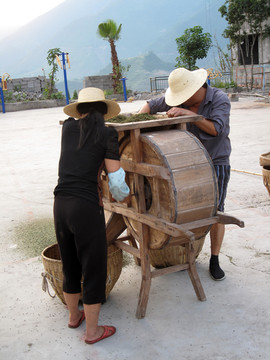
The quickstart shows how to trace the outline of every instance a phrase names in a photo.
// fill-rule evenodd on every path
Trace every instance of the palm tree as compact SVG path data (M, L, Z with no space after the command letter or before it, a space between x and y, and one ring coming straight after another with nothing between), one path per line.
M117 93L119 88L121 75L121 71L119 62L116 50L115 41L119 40L122 25L121 23L118 27L117 24L112 20L110 19L103 23L100 23L98 26L97 34L105 40L106 40L110 43L111 51L111 56L113 75L113 88L115 93Z

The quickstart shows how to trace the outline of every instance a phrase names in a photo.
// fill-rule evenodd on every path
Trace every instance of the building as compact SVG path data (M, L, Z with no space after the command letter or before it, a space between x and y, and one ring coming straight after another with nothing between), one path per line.
M243 27L243 32L245 31L247 34L243 39L240 45L236 46L232 49L233 69L233 80L240 86L246 87L246 80L250 87L252 81L252 71L253 73L253 88L265 90L270 88L270 35L265 36L261 35L253 35L249 30L246 23ZM265 24L270 25L270 19ZM252 56L253 58L253 72L252 69Z

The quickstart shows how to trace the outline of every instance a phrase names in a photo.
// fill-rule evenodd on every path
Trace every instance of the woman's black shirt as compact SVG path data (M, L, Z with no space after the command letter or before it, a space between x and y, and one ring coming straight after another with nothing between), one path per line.
M78 149L80 133L79 120L69 118L63 123L60 162L59 160L58 184L54 190L54 195L71 195L87 199L96 204L102 205L100 189L99 185L100 173L104 165L103 162L105 158L116 160L120 160L119 153L118 134L114 128L106 127L102 138L96 142L89 138L83 148Z

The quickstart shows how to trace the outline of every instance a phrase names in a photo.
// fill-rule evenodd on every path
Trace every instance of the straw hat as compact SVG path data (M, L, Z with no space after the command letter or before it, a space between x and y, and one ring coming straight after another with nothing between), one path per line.
M172 106L177 106L185 102L197 92L202 86L205 82L208 75L206 69L201 69L190 71L184 68L177 68L170 73L168 81L169 83L169 87L166 91L165 96L165 101L167 105Z
M84 103L99 102L97 101L103 102L107 104L107 112L104 116L104 119L107 120L119 114L121 110L120 107L117 102L110 100L105 99L104 93L101 89L92 87L88 87L83 89L79 92L78 99L78 101L74 103L68 105L63 108L64 113L70 116L75 118L79 118L81 115L77 110L77 105L80 103Z

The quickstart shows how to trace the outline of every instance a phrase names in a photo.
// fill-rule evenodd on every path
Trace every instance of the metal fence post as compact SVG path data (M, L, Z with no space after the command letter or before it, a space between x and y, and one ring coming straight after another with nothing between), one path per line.
M2 112L4 113L6 112L5 109L4 96L2 86L2 79L0 76L0 90L1 96L2 108Z

